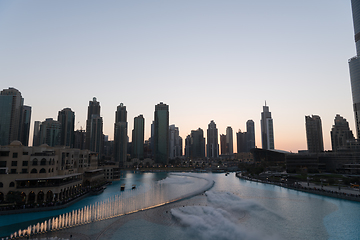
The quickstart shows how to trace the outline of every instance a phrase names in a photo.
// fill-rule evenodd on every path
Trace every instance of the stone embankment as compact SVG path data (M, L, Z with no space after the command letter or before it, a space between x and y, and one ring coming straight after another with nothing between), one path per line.
M240 172L235 175L239 178L251 181L258 182L266 184L270 184L275 185L286 188L298 191L315 194L330 197L360 202L360 193L355 193L343 192L335 190L336 188L332 190L328 188L326 189L319 187L311 186L313 187L308 187L304 186L301 184L289 184L259 180L261 179L251 178L246 176L242 176Z

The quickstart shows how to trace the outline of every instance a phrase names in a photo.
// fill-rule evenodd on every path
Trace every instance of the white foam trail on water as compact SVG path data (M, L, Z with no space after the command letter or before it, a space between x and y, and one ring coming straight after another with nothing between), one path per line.
M162 180L158 181L158 183L165 184L188 184L193 183L195 182L191 179L187 177L174 175L175 176L170 176Z
M248 211L266 210L264 208L255 202L244 200L233 194L229 193L218 193L210 191L211 192L205 192L209 203L213 206L187 206L170 210L171 214L187 229L189 234L196 237L198 239L235 240L249 240L278 239L278 237L271 236L268 234L264 234L256 230L256 227L250 230L240 223L238 221L239 218L243 218Z

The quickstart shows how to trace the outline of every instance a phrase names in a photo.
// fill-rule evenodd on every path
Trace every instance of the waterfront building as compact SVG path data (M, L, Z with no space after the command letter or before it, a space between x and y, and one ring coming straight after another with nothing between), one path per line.
M124 106L122 102L117 108L117 110L115 113L114 135L114 161L119 164L119 168L123 168L127 159L128 138L127 131L127 115L126 106Z
M251 152L249 151L253 148L255 148L255 130L254 121L252 120L248 120L246 123L247 132L246 133L246 152Z
M228 155L232 155L233 153L233 131L231 127L229 125L226 129L226 139L227 149L227 153Z
M19 90L10 87L9 89L3 89L0 93L0 145L7 145L16 140L22 141L24 145L28 146L29 133L31 114L31 106L24 106L24 101Z
M64 108L64 109L58 112L58 120L61 124L61 132L60 145L65 146L74 147L74 131L75 117L75 113L69 108Z
M51 147L60 146L61 134L61 129L62 127L60 122L56 121L51 118L47 118L46 120L41 123L40 128L39 137L40 135L40 145L42 144L46 144Z
M268 106L266 106L266 102L265 101L265 106L263 106L263 111L261 114L261 128L262 144L262 148L265 149L274 149L274 135L273 124L273 120L271 116L271 113Z
M349 124L346 119L337 114L334 120L334 124L330 133L331 133L331 137L332 151L336 151L341 148L346 148L348 142L352 141L356 140L355 139L352 132L349 127Z
M240 128L239 130L236 134L237 138L237 153L246 152L247 152L247 132L241 132Z
M185 150L184 148L185 156L186 158L190 158L191 156L191 137L192 136L188 135L187 136L185 139Z
M360 1L356 0L351 1L352 6L352 10L354 30L355 35L356 51L357 51L356 56L352 58L348 61L349 65L351 84L353 104L353 107L355 119L355 124L356 128L357 138L360 138Z
M310 153L314 153L323 152L324 150L323 139L322 128L321 119L320 117L316 115L311 115L313 116L305 116L306 128L306 132L308 151Z
M40 144L40 126L41 122L39 121L35 121L34 124L33 138L33 142L32 146L39 146Z
M219 152L218 135L218 130L214 121L212 119L211 121L208 125L207 134L207 158L211 158L211 159L220 157L219 156Z
M179 135L179 128L177 127L174 124L169 126L169 159L174 159L182 156L182 139Z
M169 164L168 163L169 151L169 106L161 102L155 106L154 119L154 153L153 151L154 159L155 163L159 163L165 165Z
M48 203L62 201L75 196L85 189L89 187L98 185L104 182L104 174L102 169L97 169L97 154L92 153L88 150L83 150L58 147L50 147L45 144L38 147L30 147L24 146L18 141L14 141L9 145L0 147L0 186L0 202L3 202L10 193L16 192L20 192L24 204Z
M145 121L143 115L140 115L134 118L134 128L132 132L132 158L144 159L144 139Z
M190 158L193 159L205 158L205 139L203 135L203 130L200 128L196 129L198 130L192 130L190 136Z

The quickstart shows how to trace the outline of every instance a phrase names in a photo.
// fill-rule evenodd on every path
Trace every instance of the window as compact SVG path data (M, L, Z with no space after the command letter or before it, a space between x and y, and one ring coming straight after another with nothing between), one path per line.
M5 156L9 156L9 151L0 151L0 156L7 157Z
M31 171L31 173L37 173L37 169L33 168Z
M9 187L15 187L15 183L14 182L10 182Z
M18 157L18 153L16 152L13 153L13 158L17 158Z
M27 169L22 169L22 172L20 172L24 174L28 173L28 170Z
M28 152L23 152L23 155L28 155Z
M11 169L10 172L10 174L16 174L16 169Z
M0 161L0 167L6 167L6 161Z
M41 166L46 165L46 160L47 159L43 158L40 163L40 165L43 165Z
M6 169L0 169L0 174L6 174Z
M35 158L33 161L32 166L37 166L38 164L38 160Z
M28 161L23 161L22 166L28 166Z
M46 170L43 168L42 168L39 173L46 173Z
M0 182L0 188L3 188L3 184L4 183Z
M11 166L17 166L17 161L12 161Z

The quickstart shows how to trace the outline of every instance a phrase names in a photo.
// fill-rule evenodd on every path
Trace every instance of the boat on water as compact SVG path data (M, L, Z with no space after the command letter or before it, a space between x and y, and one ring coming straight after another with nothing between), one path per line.
M120 188L121 191L124 191L125 189L125 184L122 184Z
M94 189L93 188L90 192L91 195L98 195L102 193L107 188L104 186Z
M135 188L136 190L136 185L134 183L132 186L133 191Z

